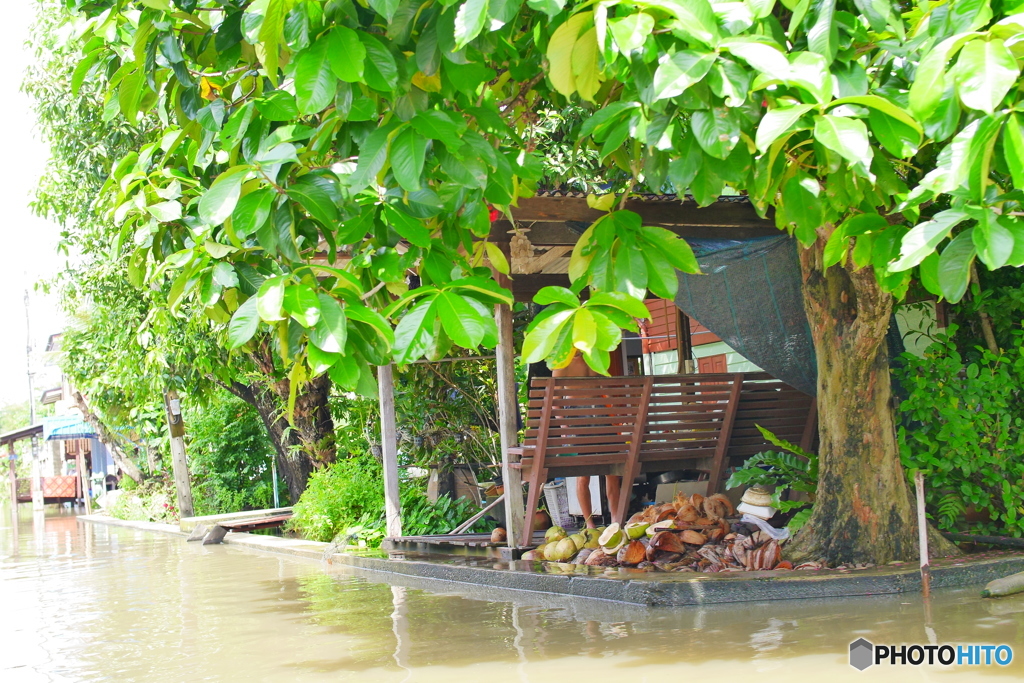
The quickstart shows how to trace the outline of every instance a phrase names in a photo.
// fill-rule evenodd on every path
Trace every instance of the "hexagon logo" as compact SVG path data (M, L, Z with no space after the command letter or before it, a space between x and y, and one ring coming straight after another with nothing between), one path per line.
M850 650L849 661L850 665L862 672L873 664L873 651L874 647L872 643L863 638L860 638L850 644Z

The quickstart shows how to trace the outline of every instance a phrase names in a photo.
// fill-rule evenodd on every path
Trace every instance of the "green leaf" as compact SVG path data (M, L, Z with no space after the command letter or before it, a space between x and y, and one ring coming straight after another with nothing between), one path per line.
M329 61L329 39L325 37L318 40L296 57L294 79L296 100L300 113L307 115L319 112L333 102L337 88L337 79L331 68Z
M322 177L311 175L307 175L300 178L289 186L286 191L288 196L298 203L326 228L333 230L338 218L338 212L329 188L330 181Z
M579 307L580 304L577 296L570 290L566 288L558 286L547 286L540 289L533 298L534 303L544 306L556 303L561 303L572 308Z
M466 0L458 10L455 19L454 27L455 49L460 50L479 35L485 25L488 15L488 0Z
M895 157L902 159L909 158L916 154L922 140L922 134L918 131L899 120L877 110L870 110L868 118L872 132L885 149Z
M308 363L312 372L312 376L317 377L330 370L341 357L340 353L327 353L319 349L316 345L311 344L307 346L307 357Z
M724 107L717 107L711 110L700 110L693 113L691 123L694 136L700 146L708 155L721 159L726 159L739 141L741 132L738 122L731 113L731 109Z
M395 230L400 236L409 241L413 245L426 248L431 246L431 234L420 220L394 208L389 205L384 205L382 215L385 222Z
M347 318L344 310L337 300L326 294L321 293L317 295L319 305L320 315L314 327L309 332L310 339L314 345L326 353L344 353L347 339Z
M654 98L658 100L676 97L701 80L708 72L715 61L716 57L715 53L693 50L682 50L673 55L659 66L654 76Z
M267 0L263 17L259 32L259 41L263 44L264 52L264 58L263 63L266 73L272 84L276 87L278 83L278 68L280 48L279 44L282 34L284 23L284 19L290 4L290 0Z
M527 0L527 5L532 8L546 14L549 19L554 18L563 8L565 4L565 0Z
M816 106L811 104L800 104L770 110L763 116L757 130L755 141L758 150L763 153L782 135L792 129L802 116Z
M547 54L549 65L548 76L553 87L560 93L568 97L577 90L576 81L572 68L572 52L581 29L592 19L593 12L581 12L573 15L556 29L548 43Z
M367 52L356 31L344 26L336 26L327 35L328 47L329 45L328 56L332 71L338 79L351 83L363 82L364 66Z
M360 148L356 169L348 179L350 190L353 194L360 192L375 182L378 174L383 168L387 160L389 137L392 130L388 127L375 129L365 140Z
M734 55L744 60L752 67L772 80L785 81L790 73L790 64L783 52L773 45L768 45L754 37L738 36L723 39L720 48L726 49Z
M458 151L462 145L462 131L449 116L442 112L433 110L429 110L418 113L410 122L413 128L422 135L427 138L443 142L448 151L454 155L458 155Z
M256 108L263 117L270 121L293 121L299 114L297 102L292 94L281 90L276 90L264 97L255 101Z
M626 55L642 46L655 26L655 20L653 16L643 12L639 12L622 18L609 19L608 28L619 50Z
M835 58L838 46L838 27L834 20L835 6L835 0L821 0L816 3L817 14L814 22L807 34L807 41L808 49L825 57L827 63L831 64Z
M1022 130L1019 114L1013 113L1008 117L1003 130L1003 143L1004 157L1011 174L1015 188L1024 190L1024 130Z
M622 292L610 291L594 293L587 302L586 306L607 306L621 311L632 317L637 318L646 319L652 316L643 301Z
M423 356L433 340L434 335L433 331L435 318L434 297L428 297L420 302L406 313L395 328L394 357L395 362L401 364L411 362Z
M251 297L238 308L232 316L228 326L228 349L234 349L247 343L255 334L259 327L260 319L257 310L257 301L256 297Z
M991 114L1000 104L1010 88L1014 86L1019 75L1019 70L1014 56L1000 38L991 40L975 40L968 43L963 47L954 70L958 95L965 106Z
M615 287L617 291L624 292L638 299L643 299L646 292L648 278L646 265L641 251L633 243L627 244L621 244L615 259L614 267Z
M286 313L303 327L310 328L316 325L320 317L320 304L317 295L310 286L304 283L286 286L283 301L283 307Z
M386 19L389 24L392 21L400 4L400 0L368 0L371 8Z
M965 220L969 218L968 214L958 209L950 209L936 214L931 220L919 224L914 227L903 237L900 258L888 267L891 272L905 271L919 264L926 258L933 253L940 243L949 236L952 229Z
M576 84L577 91L582 99L594 103L594 98L601 86L600 71L598 67L598 49L595 26L591 28L578 37L573 49L571 64Z
M937 296L942 296L942 291L938 279L938 268L940 257L938 252L933 252L920 263L919 268L920 281L926 290Z
M678 289L678 278L675 270L662 251L657 248L646 247L641 251L646 267L648 280L647 286L654 295L661 298L670 300L674 299Z
M563 328L573 316L576 309L559 311L550 316L545 318L528 331L524 339L522 353L522 360L524 364L536 363L548 357L551 353Z
M819 115L814 117L815 122L814 131L815 139L829 149L835 152L853 164L860 162L868 165L871 159L870 148L866 126L862 120L832 115Z
M587 308L581 308L576 311L573 319L572 342L574 347L587 354L592 353L597 342L597 326L593 315Z
M154 204L146 207L147 212L160 222L169 222L179 220L182 216L182 207L180 202L175 200L171 200Z
M390 149L390 157L392 169L396 179L403 189L410 192L421 190L421 177L425 161L427 140L412 127L406 127L392 141Z
M476 348L484 337L486 327L485 322L473 307L464 299L460 296L451 292L442 292L437 295L435 302L437 314L445 331L455 344L464 348Z
M263 188L250 193L239 199L232 213L232 224L236 235L243 240L253 233L266 222L270 214L272 203L276 194L271 188Z
M231 215L240 196L242 184L249 170L249 166L242 165L230 168L218 176L211 186L202 196L199 203L199 214L201 219L208 224L216 226L222 223Z
M974 228L968 228L955 237L940 255L938 269L938 283L944 297L951 303L959 302L967 290L971 266L976 255L976 250L973 241Z
M278 276L267 279L261 286L257 298L257 310L261 319L268 322L280 321L284 319L283 311L284 295L285 290L284 277Z
M995 270L1007 264L1013 254L1015 242L1013 234L999 222L999 216L992 211L985 209L979 219L973 233L973 242L979 257L989 270Z
M398 86L398 71L394 56L381 40L370 34L359 32L359 37L366 51L366 58L364 66L364 81L370 87L381 92L391 92Z

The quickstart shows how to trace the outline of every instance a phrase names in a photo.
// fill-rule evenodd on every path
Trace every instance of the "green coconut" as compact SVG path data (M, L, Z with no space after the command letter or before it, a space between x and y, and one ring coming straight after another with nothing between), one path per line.
M648 537L652 537L659 532L668 529L672 529L676 528L675 522L672 518L651 524L646 530L646 534Z
M599 538L599 544L604 549L607 554L614 554L622 546L626 539L625 535L618 524L614 523L606 528Z
M545 546L545 560L557 562L566 562L575 555L578 551L574 542L568 538L564 538L554 543L550 543Z
M599 541L600 533L597 529L592 529L588 528L582 532L585 538L584 548L593 550L600 547Z
M559 526L551 526L545 533L545 540L547 543L551 543L559 541L567 537L565 529Z
M646 522L637 522L632 524L627 524L625 528L625 532L629 539L630 540L636 540L640 538L644 535L650 524Z
M569 536L568 538L572 540L575 545L577 550L582 549L586 544L586 538L582 533L577 533Z

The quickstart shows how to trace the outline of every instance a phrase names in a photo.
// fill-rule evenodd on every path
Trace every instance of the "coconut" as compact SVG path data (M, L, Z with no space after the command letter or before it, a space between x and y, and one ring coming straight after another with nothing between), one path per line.
M627 524L624 529L629 539L634 540L641 538L645 533L647 529L650 525L645 522L638 522L631 524Z
M602 549L597 549L590 554L585 562L585 565L590 566L606 567L616 565L617 563L614 555L609 555Z
M679 534L671 531L663 531L656 534L651 538L649 547L664 551L683 554L687 551ZM684 531L683 533L689 533Z
M577 549L574 542L570 539L564 538L556 542L545 545L545 557L548 561L563 562L567 561L577 553Z
M677 528L675 520L670 519L668 520L664 520L651 525L647 528L645 532L648 537L651 537L660 531Z
M703 545L707 540L703 534L693 530L684 530L680 535L680 540L684 543L694 545Z
M528 551L522 555L521 560L532 561L542 561L545 559L543 550L542 548L539 548Z
M628 543L623 545L618 552L616 558L621 564L628 565L634 565L638 564L646 559L646 548L638 540L633 540Z
M490 539L492 543L503 543L507 541L507 533L505 529L501 527L497 527L492 531Z
M692 522L698 518L699 514L696 508L688 503L685 503L680 506L676 516L676 519L680 522Z
M584 548L592 549L596 549L600 547L599 541L600 533L597 529L586 528L581 532L585 539Z
M545 542L550 543L555 542L563 539L567 537L565 529L559 526L551 526L545 533Z
M586 543L586 539L584 535L580 533L569 535L568 539L572 540L578 550L584 547Z
M584 548L579 551L575 557L571 560L573 564L585 564L587 558L595 551L591 549Z
M616 551L622 544L624 540L624 535L619 525L614 523L606 528L599 538L599 545L610 553Z

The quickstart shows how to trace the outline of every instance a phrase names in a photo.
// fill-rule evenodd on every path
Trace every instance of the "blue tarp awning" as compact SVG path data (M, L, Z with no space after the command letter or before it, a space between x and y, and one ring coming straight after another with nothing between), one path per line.
M43 432L44 440L50 441L61 440L98 438L92 427L79 416L71 415L72 416L48 417L43 419Z

